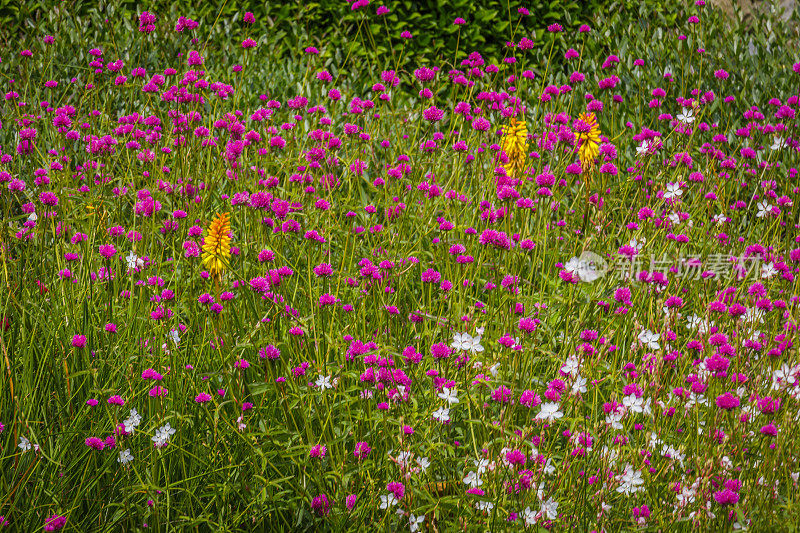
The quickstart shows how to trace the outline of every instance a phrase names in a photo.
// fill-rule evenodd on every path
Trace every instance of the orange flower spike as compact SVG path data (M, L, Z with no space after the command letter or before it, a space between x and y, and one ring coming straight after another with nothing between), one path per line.
M230 234L230 213L222 213L215 218L210 225L202 249L202 264L214 278L220 279L225 269L229 265L231 239Z

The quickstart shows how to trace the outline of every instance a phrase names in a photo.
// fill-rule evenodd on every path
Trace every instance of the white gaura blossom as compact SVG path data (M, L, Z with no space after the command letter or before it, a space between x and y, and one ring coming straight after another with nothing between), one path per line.
M467 351L473 353L481 352L484 351L484 347L480 344L481 338L480 334L474 337L467 333L455 333L451 347L460 351Z
M541 505L539 513L547 517L548 520L555 520L558 515L557 511L559 503L550 498L546 501L541 503Z
M587 379L577 375L572 385L571 390L572 394L585 394L587 391Z
M660 335L659 333L656 333L648 329L644 329L638 336L638 340L649 349L653 350L657 350L660 348L660 344L658 342Z
M638 413L651 414L650 403L651 405L651 398L646 400L642 397L637 397L634 393L623 397L623 404L630 412Z
M450 421L449 409L442 407L437 410L432 414L433 418L443 423Z
M526 527L534 526L537 522L537 513L530 508L531 507L526 507L522 513L522 517L524 521Z
M124 466L132 461L133 461L133 457L130 451L130 449L125 449L127 450L122 451L119 453L119 457L117 461Z
M457 396L457 392L456 388L450 389L446 387L443 387L442 392L437 395L440 399L446 400L449 406L450 405L459 403L459 400Z
M620 476L619 480L621 484L616 490L618 492L627 495L631 495L643 489L644 482L641 471L634 470L630 464L626 464L623 474Z
M561 418L565 414L560 410L560 404L553 402L549 402L541 405L540 412L536 416L537 419L542 420L549 422L552 422L557 419Z
M409 526L411 533L414 533L419 530L420 525L424 522L425 514L418 516L411 514L409 518Z
M323 376L321 374L315 382L315 385L321 389L319 390L324 390L332 388L331 380L333 376Z
M681 188L679 183L675 182L668 182L664 194L664 200L669 199L676 198L681 196L683 192Z
M679 113L676 118L680 122L687 125L693 123L695 119L693 112L693 109L687 108L682 108L682 113Z
M470 471L463 479L463 482L468 485L472 488L477 487L483 484L483 480L481 480L477 472Z
M379 509L388 509L398 503L398 501L392 493L384 495L380 495L380 499L381 503L379 505Z

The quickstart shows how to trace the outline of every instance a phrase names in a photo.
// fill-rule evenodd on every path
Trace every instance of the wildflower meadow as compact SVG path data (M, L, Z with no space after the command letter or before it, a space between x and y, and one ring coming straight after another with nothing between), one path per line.
M797 16L766 9L745 22L699 0L670 2L657 16L642 7L619 9L613 1L576 21L565 8L563 20L546 19L524 6L494 10L482 23L502 22L504 47L483 53L468 11L447 10L436 26L395 28L394 21L413 20L413 2L345 1L352 23L344 46L312 36L289 56L278 52L274 20L245 11L193 20L189 6L79 16L52 9L0 47L0 531L796 531L800 526L800 362L798 358L800 295L800 129L800 45ZM415 53L415 38L451 36L431 52Z

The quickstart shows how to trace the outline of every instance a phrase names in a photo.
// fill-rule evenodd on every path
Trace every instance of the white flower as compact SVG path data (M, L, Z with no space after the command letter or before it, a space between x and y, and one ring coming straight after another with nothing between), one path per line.
M652 350L657 350L660 348L660 344L657 342L660 338L660 334L653 332L649 329L645 329L638 335L638 339L641 343L647 347Z
M783 138L779 136L773 136L773 143L771 147L771 150L780 150L784 148L785 144L785 143Z
M647 154L647 153L650 149L652 145L652 143L651 142L647 140L643 140L640 146L636 148L637 156L642 156Z
M484 351L484 347L480 343L482 337L479 335L473 337L468 350L472 353L476 353Z
M164 447L169 442L170 438L176 431L176 429L172 428L168 422L165 425L157 429L154 436L151 439L157 447Z
M718 214L713 217L713 222L715 222L718 226L723 224L726 222L727 218L724 214Z
M687 326L691 329L697 329L700 324L702 323L702 319L695 314L693 314L686 318L688 323Z
M772 206L765 200L758 203L757 206L758 212L756 216L759 218L763 218L770 214L772 210Z
M526 527L528 527L536 524L537 520L537 513L530 509L530 507L526 507L522 514L523 519Z
M679 183L668 182L664 195L664 199L668 199L675 198L681 196L683 192L681 188Z
M135 408L130 411L129 417L123 421L124 428L125 432L130 434L134 433L136 427L140 425L142 419Z
M168 334L168 336L176 346L180 343L180 338L177 330L173 329L172 328Z
M403 469L407 468L409 462L413 455L413 452L407 451L401 451L395 459Z
M547 501L542 503L539 512L544 515L546 515L549 520L554 520L558 517L557 509L559 504L550 497Z
M409 518L409 525L411 533L415 533L419 529L419 525L423 523L425 518L425 515L416 516L411 514Z
M486 501L478 501L475 505L477 510L481 511L484 511L491 512L494 507L494 504L490 502Z
M772 379L773 383L771 388L780 390L789 385L794 385L796 379L794 369L784 362L781 367L773 372Z
M564 413L559 410L560 406L558 403L553 402L549 402L541 405L540 411L535 418L546 421L551 422L559 418L563 417Z
M579 369L579 361L577 357L573 354L571 354L563 365L560 370L565 374L572 375L576 375Z
M118 460L117 460L120 464L125 465L130 462L133 461L133 457L131 453L130 454L130 449L126 449L126 450L120 452Z
M430 460L426 457L417 457L415 460L422 472L424 472L429 468L430 464Z
M690 504L695 502L695 497L696 493L694 485L690 487L684 486L683 485L681 493L677 495L677 502L679 506L686 506Z
M477 469L477 473L480 475L486 471L490 463L488 459L482 458L480 459L473 459L473 462Z
M470 472L464 477L463 482L468 485L472 488L477 487L483 484L483 481L479 477L477 472Z
M331 381L332 376L323 376L321 374L315 382L315 385L322 390L324 390L332 388Z
M757 321L760 323L764 323L764 316L765 312L763 310L756 308L748 308L742 318L744 322L748 323Z
M592 282L602 277L606 270L606 264L602 257L589 251L585 251L578 257L572 257L563 268L568 272L577 275L580 280L584 282Z
M693 115L693 109L682 108L682 113L677 114L677 120L684 124L691 124L696 119Z
M659 439L656 433L652 433L650 436L648 446L651 448L655 448L664 443L663 442L660 438Z
M467 333L455 333L453 342L450 344L454 349L462 351L468 351L472 353L481 352L485 349L480 343L481 339L480 335L473 337Z
M647 399L647 402L643 397L638 397L634 394L629 394L623 398L623 404L626 408L635 413L642 413L649 414L650 408L651 399Z
M432 414L433 418L443 423L450 421L449 409L442 407L437 410Z
M18 446L23 452L28 451L31 449L31 445L29 440L26 438L21 436L20 438L20 442Z
M379 506L380 509L387 509L393 506L399 502L392 493L384 495L380 495L381 502Z
M137 268L141 269L144 265L144 261L140 258L131 250L126 258L128 269L132 270Z
M616 490L617 492L629 495L633 494L641 490L644 483L641 472L634 470L630 464L626 464L624 471L620 479L621 485Z
M772 261L761 266L761 279L769 279L776 275L778 272Z
M698 331L701 335L705 335L710 329L710 328L715 326L715 322L713 321L709 321L711 322L702 322L698 327Z
M497 377L499 367L501 366L500 363L496 363L490 367L489 370L493 377Z
M622 426L621 421L624 417L624 411L613 411L607 415L605 421L608 424L614 429L620 430L623 429L623 424Z
M460 402L456 394L457 390L455 388L451 389L447 388L448 387L443 387L442 392L437 395L440 399L447 401L449 405Z
M450 346L456 350L465 351L469 349L469 345L471 341L472 337L467 333L463 333L456 332L454 335L453 341Z
M587 379L577 375L572 385L571 390L572 394L585 394L587 391Z

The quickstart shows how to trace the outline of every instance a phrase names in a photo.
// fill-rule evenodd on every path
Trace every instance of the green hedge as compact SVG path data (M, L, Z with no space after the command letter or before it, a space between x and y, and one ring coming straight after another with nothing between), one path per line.
M477 47L488 61L496 61L503 57L503 49L510 38L541 37L549 24L560 23L568 30L591 21L595 15L618 11L636 19L641 11L649 16L667 13L663 2L654 0L624 0L612 2L599 0L436 0L395 0L375 1L360 10L352 11L350 2L269 2L254 0L180 4L164 0L132 1L35 0L31 1L0 0L0 36L6 41L25 40L47 32L54 33L64 28L54 27L52 15L58 6L64 9L62 17L80 18L83 28L102 40L103 31L99 21L108 16L110 24L124 23L136 31L138 14L145 9L157 15L162 28L172 27L180 15L200 22L199 35L210 37L242 26L242 17L247 10L254 13L260 35L265 27L275 55L287 59L296 59L306 46L323 46L350 54L356 58L375 57L375 50L383 57L399 58L400 32L410 30L415 37L404 45L403 61L418 61L443 54L446 59L459 60L472 50L464 50L464 43ZM390 13L382 17L375 16L379 5L388 6ZM519 7L526 7L531 14L520 23ZM455 17L465 18L467 25L459 27L452 24ZM668 13L662 20L670 27L676 18ZM458 46L461 50L458 58L452 57Z

